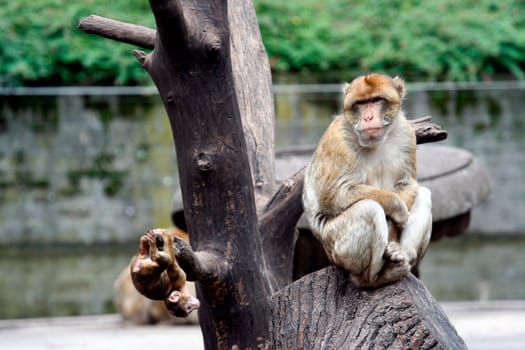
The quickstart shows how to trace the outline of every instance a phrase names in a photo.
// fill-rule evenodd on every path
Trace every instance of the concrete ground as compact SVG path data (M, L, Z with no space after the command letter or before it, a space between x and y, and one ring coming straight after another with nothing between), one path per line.
M188 350L203 350L201 331L197 326L132 326L122 324L118 315L99 316L65 317L55 318L12 320L0 320L0 349L35 350L94 350L117 349L136 350L168 348ZM509 350L525 349L525 301L510 301L508 302L477 302L443 303L443 308L470 350L502 349Z

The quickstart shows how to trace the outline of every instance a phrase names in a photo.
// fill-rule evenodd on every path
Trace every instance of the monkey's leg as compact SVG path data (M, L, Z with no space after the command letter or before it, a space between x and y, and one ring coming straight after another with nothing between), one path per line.
M393 257L398 260L392 260L385 257L386 261L382 269L378 274L377 279L368 285L372 287L376 287L388 284L392 282L397 281L407 276L410 272L411 267L408 261L403 254L397 257Z
M405 228L401 234L400 241L401 248L408 257L410 265L413 266L420 260L426 251L429 243L432 229L431 196L430 190L424 187L419 187L415 200L410 212Z
M168 266L167 270L166 271L170 280L173 289L180 290L181 290L185 287L186 281L186 276L185 272L181 269L176 260L174 260L174 262Z
M199 307L200 303L198 299L188 293L186 286L186 274L179 265L175 256L177 248L175 247L173 238L167 248L174 252L172 264L170 263L166 271L171 285L171 289L169 294L165 300L165 304L169 312L175 316L180 317L187 317L191 312Z
M141 237L138 254L131 264L130 269L132 280L135 287L139 292L150 299L161 300L169 293L170 286L168 276L164 271L170 261L166 254L159 254L156 243L156 236L151 230Z
M407 276L411 268L420 260L426 249L430 238L432 221L431 210L431 198L429 189L421 187L418 191L411 210L405 227L399 238L399 243L394 240L389 242L386 248L384 258L385 256L386 262L383 268L378 275L377 280L372 283L371 286L378 286L387 284Z
M384 255L386 262L377 279L371 286L378 286L387 284L407 276L411 268L416 265L421 258L427 248L430 237L432 220L431 211L431 199L430 192L427 188L419 187L405 227L399 238L399 243L395 240L388 243Z
M360 286L366 286L372 284L376 279L384 264L383 256L388 242L388 229L384 211L380 204L371 200L361 200L344 211L337 217L329 220L324 227L324 240L321 234L321 240L324 244L328 256L334 264L342 267L351 272L353 282Z

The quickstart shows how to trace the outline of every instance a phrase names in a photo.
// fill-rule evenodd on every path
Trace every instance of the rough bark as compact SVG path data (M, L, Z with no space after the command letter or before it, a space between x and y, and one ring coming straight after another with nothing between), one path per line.
M150 4L157 23L157 33L154 51L148 55L137 55L157 86L168 114L175 142L185 214L193 252L185 263L190 270L188 274L198 280L197 293L201 303L199 317L207 349L254 348L267 342L268 305L269 285L265 270L260 240L257 234L257 215L249 161L231 64L228 7L226 1L185 1L151 0Z
M274 175L273 104L268 60L262 44L252 3L247 1L149 0L158 30L144 28L142 35L136 26L94 17L80 23L80 29L154 50L149 54L136 50L134 54L155 82L168 114L175 142L186 224L190 235L191 246L181 241L177 241L177 258L190 279L197 280L197 293L201 301L199 316L206 349L252 349L269 347L270 295L288 284L292 277L293 249L297 235L295 225L302 212L301 196L303 176L301 172L285 182L269 201L275 185ZM445 131L429 128L426 140L441 137Z
M431 122L432 118L433 117L427 116L418 119L410 120L411 123L416 132L417 142L419 144L438 141L443 140L447 138L447 132L437 125Z
M465 345L442 310L425 288L415 277L411 276L393 284L377 289L364 289L355 287L350 280L346 271L335 267L330 267L306 276L276 293L272 298L271 321L271 340L275 349L299 350L320 349L348 350L353 349L466 349Z
M233 70L235 89L237 96L247 148L255 194L257 208L262 208L275 189L274 166L275 153L274 148L274 131L275 127L274 106L272 87L272 80L268 56L263 44L256 15L252 4L243 0L228 0L228 15L231 31L231 62Z

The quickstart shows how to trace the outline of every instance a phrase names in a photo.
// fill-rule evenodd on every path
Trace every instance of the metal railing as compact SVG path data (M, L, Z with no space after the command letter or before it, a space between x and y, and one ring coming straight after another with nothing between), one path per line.
M62 86L58 87L0 87L0 96L72 96L95 95L126 95L149 96L158 94L157 90L155 86ZM525 90L525 81L493 81L491 82L425 82L407 83L407 90L410 92L433 91L450 91L473 90ZM273 84L273 93L284 94L327 93L340 93L342 88L342 84Z

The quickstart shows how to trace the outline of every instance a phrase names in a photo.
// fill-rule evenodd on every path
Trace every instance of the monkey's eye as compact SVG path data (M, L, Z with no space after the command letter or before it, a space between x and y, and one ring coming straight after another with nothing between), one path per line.
M159 250L163 250L164 246L164 241L162 236L160 235L156 235L156 243L157 247Z
M372 103L382 102L384 99L380 97L375 97L371 99L370 98L369 102Z

